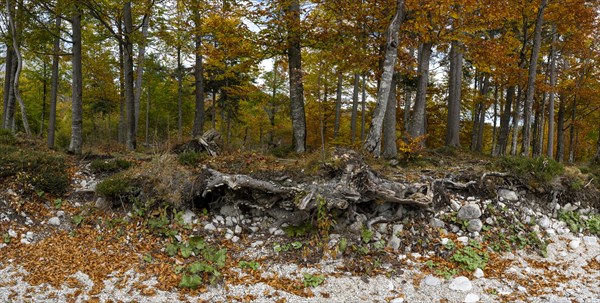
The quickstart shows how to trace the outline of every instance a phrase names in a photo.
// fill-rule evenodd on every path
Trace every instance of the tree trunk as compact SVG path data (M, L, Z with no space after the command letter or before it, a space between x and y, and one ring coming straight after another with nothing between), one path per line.
M362 142L365 138L366 128L366 74L363 73L362 78L362 83L361 88L362 92L361 105L361 132L360 139Z
M432 43L426 42L421 45L418 58L418 79L416 96L414 104L411 123L409 131L411 137L414 139L421 137L425 134L425 116L428 79L430 58L432 53Z
M499 90L498 85L495 86L494 94L493 115L493 132L492 136L491 155L495 155L497 140L497 127L498 107L499 98L498 94Z
M360 74L356 73L354 74L353 91L352 103L351 124L351 143L354 144L356 137L357 123L357 119L359 99Z
M3 106L2 127L6 129L12 129L12 122L11 122L14 118L14 101L11 89L12 89L12 78L14 74L12 69L14 59L13 56L14 52L12 46L7 42L6 47L5 77L3 96Z
M341 71L338 74L337 82L336 95L335 119L334 122L334 140L337 139L339 133L342 103L342 95L343 75Z
M535 119L535 130L533 152L533 157L541 157L543 150L544 134L545 118L544 120L545 114L545 110L546 94L545 91L542 95L542 97L539 108L536 112Z
M75 2L72 20L72 48L73 52L72 61L72 130L71 139L69 147L69 151L76 154L81 154L83 139L82 123L83 125L82 86L82 67L81 14L81 10L78 4Z
M138 47L138 53L136 73L135 86L134 96L135 110L135 128L134 132L137 136L137 131L139 127L140 108L142 88L142 83L144 67L144 63L146 47L146 42L148 35L149 21L150 17L150 13L144 16L142 23L142 39Z
M394 74L392 81L389 95L384 119L383 124L383 157L387 159L392 159L397 157L396 132L396 122L397 90L398 74Z
M195 35L195 67L194 71L195 85L195 108L194 123L192 133L192 137L197 137L202 135L205 116L204 101L204 88L203 69L202 46L202 34L200 31L201 24L200 23L200 15L197 8L194 12L196 30Z
M183 71L181 59L181 48L182 47L178 46L176 52L177 50L177 85L178 83L177 90L177 98L178 120L178 141L180 142L182 141L183 113L182 105L183 91Z
M557 146L556 161L563 163L564 157L564 123L566 111L566 107L565 105L566 101L566 97L563 95L561 95L557 120Z
M514 108L513 120L512 123L513 131L511 149L511 153L512 157L517 155L518 144L519 128L519 124L521 113L521 106L523 94L522 93L522 88L519 86L517 90L517 96Z
M446 133L446 138L445 145L451 147L460 147L460 117L462 77L462 62L463 56L457 41L453 41L451 44L450 57L449 84L448 107L448 111Z
M534 33L533 47L529 66L528 83L525 102L524 105L524 113L522 149L522 155L526 157L530 157L530 143L531 121L532 106L535 92L535 83L537 71L537 62L539 55L541 44L541 36L543 21L543 13L547 3L547 0L541 0L541 2L538 11Z
M47 78L47 63L45 59L43 61L43 86L42 101L41 120L40 125L39 136L42 137L43 135L44 124L45 118L46 107L47 91L47 87L48 83Z
M124 144L126 143L126 128L125 105L125 78L124 51L122 43L118 43L119 51L119 88L120 86L119 95L119 109L118 132L118 139L119 143ZM119 37L123 36L122 22L120 18L117 21L117 29Z
M133 31L133 22L131 8L131 0L124 3L123 13L124 21L124 70L125 92L125 99L127 120L126 118L127 125L126 147L130 150L135 150L136 148L135 106L133 84L133 45L132 41Z
M146 110L145 129L145 142L146 146L149 146L149 124L150 104L150 91L151 90L147 89L147 95Z
M553 157L554 141L554 120L555 94L554 90L556 86L557 79L556 72L556 51L555 46L557 39L556 27L553 27L552 42L549 57L550 55L550 87L548 105L548 131L547 152L547 157L551 158Z
M285 8L288 36L287 35L288 50L287 48L289 74L290 96L290 106L292 125L294 149L296 153L304 153L306 149L306 124L304 104L304 92L302 76L301 39L300 17L301 13L299 0L290 0L289 5Z
M398 34L400 26L404 18L404 0L397 0L396 12L388 28L387 33L386 47L380 85L378 91L377 98L377 102L371 122L369 132L363 144L363 148L378 158L381 153L381 134L386 110L392 84L395 65L397 59L398 39Z
M573 163L575 158L575 154L574 156L575 150L575 122L576 118L577 98L577 94L573 99L571 111L571 119L569 129L569 163Z
M21 117L24 129L27 135L30 135L31 133L26 113L26 108L20 94L19 83L20 85L20 76L22 69L23 63L23 59L21 55L20 48L20 44L18 40L17 33L17 27L15 21L14 8L13 8L10 0L7 0L7 9L9 22L9 26L11 31L14 53L16 61L16 69L13 77L13 87L14 97L18 103L21 110Z
M500 127L497 146L496 151L496 155L505 155L508 144L508 140L510 128L510 120L512 103L514 98L515 90L515 86L508 86L506 93L506 97L503 111L501 115L500 122Z
M480 92L482 98L478 122L478 127L476 147L476 152L483 153L483 144L485 120L485 114L487 110L487 97L489 90L489 75L484 75L482 81L483 81Z

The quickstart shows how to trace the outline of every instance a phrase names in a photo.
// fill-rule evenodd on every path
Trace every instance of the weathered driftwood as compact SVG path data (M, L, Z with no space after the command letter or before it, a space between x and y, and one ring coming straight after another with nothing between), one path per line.
M345 209L354 204L366 202L395 203L410 205L425 208L431 206L433 195L429 184L415 183L402 183L391 180L379 175L371 169L357 152L345 149L338 149L333 152L331 163L322 168L330 171L329 175L335 177L308 184L298 184L294 186L285 186L273 181L259 180L247 175L233 174L227 174L209 168L205 169L207 177L202 195L204 197L222 187L230 194L234 194L235 201L229 201L235 203L241 203L247 206L264 210L275 207L306 212L313 210L324 204L329 209Z

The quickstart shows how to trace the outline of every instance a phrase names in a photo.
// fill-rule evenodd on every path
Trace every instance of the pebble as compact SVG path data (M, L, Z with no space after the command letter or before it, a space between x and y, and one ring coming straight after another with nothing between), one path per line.
M424 279L423 282L425 285L430 286L437 286L441 284L442 282L442 280L436 277L431 275L427 275Z
M481 211L478 205L474 204L468 204L463 206L462 206L458 212L457 217L457 218L462 220L477 219L482 215Z
M48 220L48 224L56 226L59 226L61 223L59 218L57 217L53 217Z
M461 236L463 237L458 237L457 240L458 241L462 243L463 245L467 245L469 240L469 238L465 236Z
M232 221L232 217L226 217L225 220L225 225L228 227L232 227L234 224L233 219Z
M12 229L9 229L8 231L8 235L12 238L16 238L18 234L17 233L17 232Z
M473 275L474 277L479 279L484 277L484 273L482 269L478 268L474 271Z
M575 239L571 241L570 242L568 246L570 246L568 247L574 250L578 248L579 248L580 244L581 244L581 240L577 239Z
M459 210L461 206L459 202L453 199L452 199L450 204L451 208L455 211L458 211Z
M444 245L446 245L449 241L449 239L447 238L442 238L441 240L441 244Z
M518 291L525 293L527 293L527 289L526 288L522 286L519 286L517 287Z
M237 236L233 236L231 239L231 240L233 243L237 243L238 242L240 238Z
M264 241L262 241L258 240L260 241L256 241L252 243L251 242L251 247L253 248L258 247L264 245Z
M65 216L65 212L63 211L57 211L56 214L57 217L63 217Z
M234 229L234 233L236 234L240 234L242 232L242 228L238 225L236 225Z
M398 297L400 298L396 298L390 301L390 303L402 303L404 302L404 298Z
M259 228L260 227L254 226L249 227L249 229L254 233L258 232Z
M468 224L467 229L469 232L479 232L483 228L483 224L481 220L479 219L471 219Z
M583 243L588 247L594 246L598 246L598 238L594 236L584 236L583 239Z
M403 225L399 224L396 224L392 226L392 233L388 241L388 247L389 247L394 250L398 250L399 247L401 242L398 236L396 235L403 229Z
M216 229L215 225L213 223L209 223L205 225L204 228L205 230L210 231L215 231Z
M192 224L195 218L196 220L197 216L194 212L189 209L186 209L181 218L184 224Z
M472 289L472 283L467 277L461 276L458 277L454 278L450 284L449 287L451 290L462 291L464 292L469 291Z
M444 228L445 224L443 221L437 218L431 218L431 221L430 219L429 223L432 228Z
M516 192L508 189L499 189L498 192L498 196L503 200L505 200L511 202L515 202L519 200L519 198Z
M474 303L479 301L480 299L478 295L471 293L470 292L465 298L463 302L468 303Z
M546 216L542 216L538 221L538 225L542 228L545 228L543 229L550 227L551 221L550 223L550 219Z
M225 239L227 240L231 240L233 238L233 234L229 233L226 233L225 235Z

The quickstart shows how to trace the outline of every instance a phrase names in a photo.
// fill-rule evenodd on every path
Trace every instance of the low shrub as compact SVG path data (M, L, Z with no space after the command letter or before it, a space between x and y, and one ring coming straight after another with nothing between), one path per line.
M25 185L29 185L36 190L59 195L65 193L68 188L70 180L67 171L67 167L66 160L63 156L52 153L33 151L21 149L13 146L0 145L0 179L8 177L15 176Z
M112 159L106 160L102 159L98 159L91 162L90 167L95 173L114 172L125 170L131 167L132 163L126 160L120 159Z
M16 143L16 139L14 135L10 130L6 129L0 128L0 144L10 145L14 145Z
M190 167L195 167L199 164L203 157L202 153L190 151L178 154L178 162L182 165Z
M123 201L124 200L128 201L132 199L135 195L134 191L135 187L133 184L133 179L129 177L124 174L119 173L105 179L97 184L96 188L96 192L101 195L109 199L114 201L119 200Z
M493 164L494 168L503 170L525 178L526 179L532 179L541 182L548 182L558 175L563 173L564 169L563 165L555 160L543 157L531 158L506 156L497 159Z

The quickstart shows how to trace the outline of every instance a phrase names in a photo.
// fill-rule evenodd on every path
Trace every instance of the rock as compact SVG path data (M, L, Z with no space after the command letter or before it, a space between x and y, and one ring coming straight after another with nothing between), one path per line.
M441 284L442 282L442 280L436 277L431 275L427 275L424 279L423 282L425 285L430 286L437 286Z
M7 246L8 245L4 243L0 243L0 249L1 249Z
M212 220L216 223L218 223L222 225L225 224L225 221L223 216L219 215L218 215Z
M30 243L30 241L25 238L24 238L20 240L21 243L27 245L31 244Z
M390 301L390 303L402 303L404 302L404 298L398 297L400 298L396 298Z
M441 240L441 244L444 245L446 245L450 240L447 238L442 238Z
M461 207L457 215L457 219L463 220L476 219L480 217L482 213L478 205L474 204L468 204Z
M445 224L443 221L437 218L431 218L429 222L430 226L433 228L444 228Z
M567 204L563 206L563 210L566 212L570 212L574 211L578 209L578 206L576 205L572 205L571 203L567 203Z
M453 279L449 286L450 289L453 290L460 291L464 292L469 291L472 289L472 284L470 280L466 277L462 276L460 276Z
M476 198L472 196L468 196L466 200L470 202L477 200L476 199Z
M95 202L95 207L98 209L102 210L106 210L110 208L112 206L110 202L108 201L103 197L98 197Z
M526 288L522 286L519 286L517 287L518 291L519 291L523 293L527 293L527 289Z
M205 225L204 228L205 230L210 231L215 231L216 229L215 225L213 223L209 223Z
M394 250L398 250L399 247L401 242L399 236L398 238L398 233L403 230L403 225L399 224L395 224L392 228L392 233L388 241L388 247L392 248Z
M192 224L195 219L197 219L197 215L191 210L190 209L186 209L181 217L182 220L184 224Z
M240 234L242 232L242 228L238 225L236 225L234 229L234 233L236 234Z
M225 237L226 240L230 240L234 237L233 234L229 233L226 233L224 237Z
M600 264L600 255L599 255L595 257L596 262L599 262Z
M455 211L458 211L460 209L461 205L457 200L451 199L450 203L450 207Z
M65 212L61 210L62 211L57 211L56 214L56 216L60 218L60 217L64 217L65 216Z
M255 226L252 226L248 228L254 233L258 232L259 231L259 227Z
M483 226L482 221L479 219L471 219L468 224L467 229L470 232L480 232Z
M545 229L549 227L550 227L551 223L550 219L546 216L544 215L538 220L538 224L541 228Z
M8 231L8 235L12 238L16 238L18 234L17 233L17 232L12 229L9 229Z
M479 268L478 268L474 271L473 275L474 277L479 279L484 277L484 271Z
M497 193L499 198L503 199L504 201L515 202L519 200L519 198L516 192L508 189L499 189Z
M264 243L264 241L262 241L258 240L260 241L256 241L252 243L251 242L251 247L254 248L260 246L262 246Z
M234 225L234 223L232 217L225 217L225 225L228 227L233 227Z
M49 219L47 223L51 225L57 226L61 225L59 224L61 223L59 218L57 217L53 217Z
M238 242L240 238L237 236L233 236L231 239L231 240L233 243L237 243Z
M240 210L233 205L229 204L225 204L220 208L219 212L222 216L227 217L232 217L239 216L240 214Z
M569 248L573 249L571 250L577 250L575 249L579 248L580 244L581 244L581 240L577 239L575 239L569 242L571 243L568 244Z
M469 240L469 238L465 236L461 236L463 237L458 237L457 240L458 241L462 243L463 245L467 245Z
M583 242L586 246L587 247L597 246L599 245L598 240L598 238L594 236L584 236L583 238Z
M480 299L478 295L471 293L470 292L465 298L463 302L468 303L474 303L479 301Z
M485 223L489 225L493 225L494 223L494 219L491 217L489 217L485 219Z

